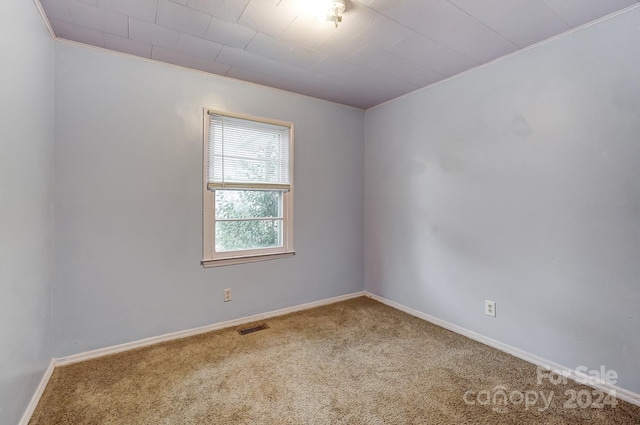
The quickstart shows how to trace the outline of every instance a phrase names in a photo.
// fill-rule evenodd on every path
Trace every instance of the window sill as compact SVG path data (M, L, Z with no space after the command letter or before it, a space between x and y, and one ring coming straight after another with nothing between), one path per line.
M220 258L218 259L210 259L202 260L201 263L204 268L208 268L255 262L265 261L283 258L293 257L295 254L295 250L286 252L263 254L241 256Z

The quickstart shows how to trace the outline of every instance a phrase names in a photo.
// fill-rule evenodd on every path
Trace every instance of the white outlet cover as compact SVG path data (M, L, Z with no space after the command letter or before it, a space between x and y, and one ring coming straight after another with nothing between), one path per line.
M493 301L485 300L485 314L489 316L496 317L496 303Z

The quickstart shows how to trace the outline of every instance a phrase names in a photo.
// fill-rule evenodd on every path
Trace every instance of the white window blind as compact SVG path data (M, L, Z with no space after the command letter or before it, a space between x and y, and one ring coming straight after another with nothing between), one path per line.
M247 190L290 190L290 136L291 128L287 126L222 115L209 111L209 131L207 185L208 190L224 189Z

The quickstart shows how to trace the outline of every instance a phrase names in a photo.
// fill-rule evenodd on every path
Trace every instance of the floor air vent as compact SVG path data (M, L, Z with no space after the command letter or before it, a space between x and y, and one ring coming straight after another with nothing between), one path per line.
M241 335L245 335L259 331L264 330L269 328L268 324L263 323L263 324L258 325L248 328L238 330L238 331Z

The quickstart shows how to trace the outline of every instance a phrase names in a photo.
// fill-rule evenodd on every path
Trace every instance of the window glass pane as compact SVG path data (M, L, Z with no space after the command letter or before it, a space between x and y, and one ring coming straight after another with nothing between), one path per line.
M215 213L216 219L233 219L256 218L281 218L282 191L247 191L215 190Z
M219 252L265 248L282 246L282 220L247 220L245 221L217 221L215 225L215 232L216 236L215 245L215 250Z

